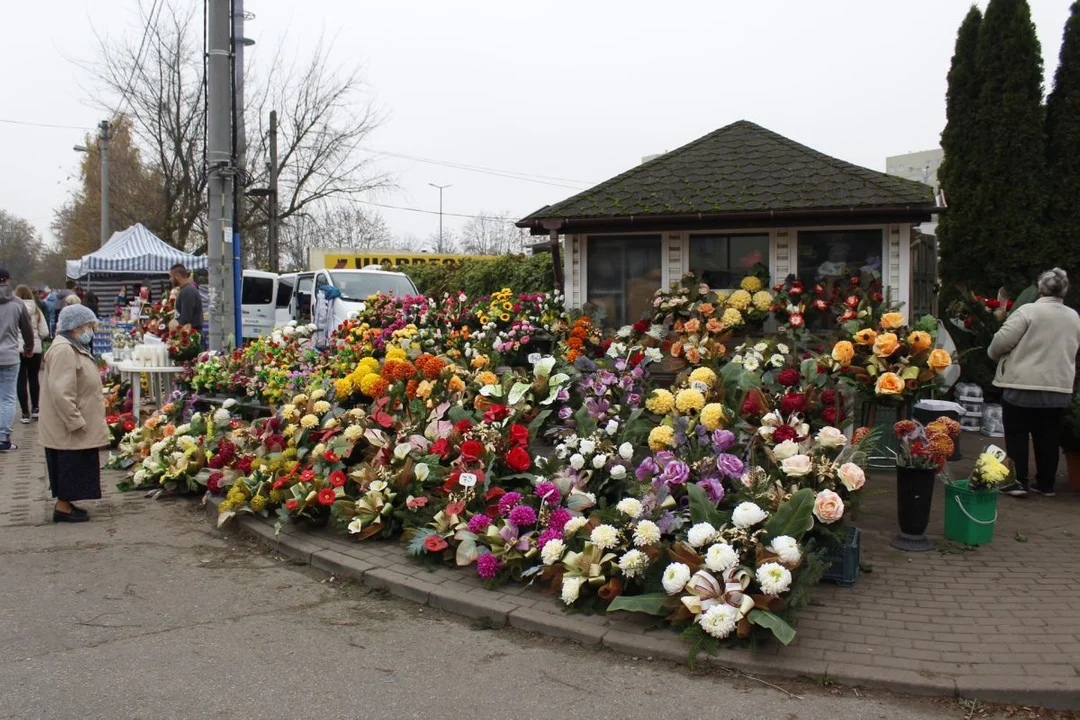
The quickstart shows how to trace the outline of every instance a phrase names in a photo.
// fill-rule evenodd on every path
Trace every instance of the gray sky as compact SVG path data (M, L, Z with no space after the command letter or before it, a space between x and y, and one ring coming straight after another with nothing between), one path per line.
M300 54L323 34L335 41L334 58L344 66L362 62L374 101L388 118L368 143L375 150L552 178L560 187L379 155L379 167L393 174L399 189L370 199L383 203L436 211L439 193L427 183L452 184L445 192L446 213L505 212L519 217L637 164L643 155L670 150L735 120L747 119L836 157L883 171L886 156L936 147L944 121L945 78L958 26L970 3L965 0L763 0L757 1L528 0L524 2L405 0L246 0L246 8L257 16L245 33L257 41L247 57L268 59L275 44L283 40ZM136 0L54 0L34 3L7 1L0 62L6 70L0 88L0 119L91 128L103 118L89 103L90 79L74 61L93 59L96 45L89 25L106 34L138 34ZM0 207L32 221L47 236L52 212L71 188L79 157L70 147L84 140L81 131L0 123ZM1070 0L1029 0L1043 50L1049 91ZM382 214L396 234L425 237L437 229L437 215L384 208ZM457 228L465 219L447 216L446 227Z

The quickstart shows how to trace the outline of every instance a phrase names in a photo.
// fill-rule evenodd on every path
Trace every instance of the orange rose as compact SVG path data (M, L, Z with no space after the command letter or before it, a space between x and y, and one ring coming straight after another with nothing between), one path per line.
M891 372L886 372L879 376L876 383L875 392L879 395L897 395L902 393L906 386L905 381L896 374Z
M908 338L908 342L911 347L913 352L921 352L931 347L933 341L930 335L923 331L913 331Z
M873 346L873 351L875 355L881 358L887 358L896 353L899 348L899 342L897 336L892 333L884 333L876 337Z
M448 384L449 390L452 392L462 392L465 388L465 383L458 376L454 375L449 379Z
M898 312L890 312L883 315L880 322L882 328L888 330L897 329L905 325L905 319L902 313Z
M940 373L952 364L952 360L950 355L946 350L938 348L933 350L930 354L928 361L929 367Z
M695 334L699 331L700 327L700 321L696 319L691 319L686 322L683 327L685 332L691 334Z
M839 341L833 347L831 355L834 360L842 366L849 366L854 356L854 348L851 342L847 341Z
M697 365L700 361L700 353L696 347L688 347L685 353L687 361L692 364Z
M480 395L477 395L474 400L474 407L478 410L482 411L486 410L490 407L491 403L488 399Z
M715 311L715 306L709 303L701 303L699 306L699 311L703 316L708 317L712 315Z
M706 324L706 327L709 332L715 334L720 333L723 329L723 325L717 318L713 317L708 320Z
M670 352L673 357L680 357L683 351L683 347L682 343L676 342L671 345Z
M862 345L871 345L876 341L877 333L872 329L867 328L859 331L853 336L854 341Z

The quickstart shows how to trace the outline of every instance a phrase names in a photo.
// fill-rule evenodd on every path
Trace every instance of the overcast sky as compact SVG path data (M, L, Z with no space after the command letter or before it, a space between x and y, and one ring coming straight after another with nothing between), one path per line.
M670 150L733 121L745 118L836 157L883 171L886 156L936 147L944 121L945 78L958 26L970 3L965 0L761 0L643 1L635 0L481 1L247 0L245 8L256 15L245 33L257 41L247 57L267 56L282 39L302 53L324 34L335 42L334 59L344 65L362 63L372 99L387 117L368 145L376 150L550 178L547 185L378 155L379 167L392 174L399 188L370 199L386 204L438 211L438 192L427 183L452 184L445 192L445 212L468 215L483 211L519 217L637 164L643 155ZM57 0L33 2L5 2L0 119L93 128L103 117L90 105L91 81L74 60L93 60L96 46L90 25L103 33L140 35L136 0ZM32 221L47 238L52 211L70 192L79 157L70 147L84 140L81 131L1 123L0 128L0 207ZM1070 0L1029 0L1044 54L1049 91ZM384 208L382 214L396 234L426 237L437 229L438 215ZM447 227L459 227L464 218L446 217Z

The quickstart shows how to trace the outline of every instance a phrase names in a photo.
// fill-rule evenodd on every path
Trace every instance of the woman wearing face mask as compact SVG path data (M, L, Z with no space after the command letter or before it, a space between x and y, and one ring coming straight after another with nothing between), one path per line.
M58 316L56 339L44 358L44 378L41 401L40 435L45 451L51 492L55 499L53 522L84 522L89 519L86 511L72 504L77 501L101 498L99 449L110 444L110 434L105 419L103 391L99 371L92 356L91 347L97 319L93 312L83 304L65 306Z

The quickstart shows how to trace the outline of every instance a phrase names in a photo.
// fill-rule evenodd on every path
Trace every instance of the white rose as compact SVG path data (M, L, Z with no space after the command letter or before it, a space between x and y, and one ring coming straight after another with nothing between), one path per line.
M718 573L722 573L738 565L739 561L739 553L730 545L726 543L718 543L710 546L706 553L705 562L706 567L711 571Z
M565 524L563 532L565 536L569 537L575 533L587 524L587 520L583 517L573 517Z
M734 524L741 529L747 529L761 522L767 518L768 513L753 502L742 502L734 509L732 519Z
M627 473L625 466L621 465L616 465L611 468L610 473L611 477L616 480L621 480L626 477Z
M541 552L541 559L544 565L550 566L561 560L566 549L565 544L561 539L554 539L547 542L544 546Z
M812 469L812 461L810 457L806 455L800 454L784 459L781 464L781 470L790 477L803 477L809 474Z
M770 562L762 564L756 571L757 580L763 592L769 595L778 595L784 593L790 588L792 577L790 570L782 565Z
M846 444L847 439L843 432L834 427L828 426L821 429L818 433L815 439L818 444L823 447L830 448L840 447Z
M801 559L801 554L796 540L789 536L777 536L768 547L769 550L778 556L780 560L784 565L793 566L797 565Z
M777 460L782 461L795 455L799 454L800 450L799 444L791 440L787 440L775 446L773 453Z
M607 456L603 454L599 454L593 457L592 464L594 468L599 470L605 466L607 462Z
M605 428L605 432L610 436L614 436L618 432L619 424L616 420L612 419L613 420L609 420Z
M579 597L581 587L585 580L584 578L576 577L564 577L561 592L561 600L567 605L572 605Z
M634 451L632 446L629 442L625 442L620 446L618 451L620 456L623 460L629 461L632 459Z
M837 471L837 475L846 489L850 491L855 491L861 489L865 483L866 479L863 469L855 463L844 463Z
M570 466L576 470L580 470L584 467L585 461L584 457L579 453L574 453L570 458Z
M636 519L640 517L644 511L642 503L635 498L625 498L616 505L616 510L631 519Z
M595 451L596 445L594 441L590 440L583 439L580 443L579 449L581 453L586 454L591 454Z
M682 591L691 576L691 574L688 566L682 563L675 562L668 565L664 572L662 582L665 591L670 595L675 595Z
M697 548L701 547L710 541L717 531L710 523L704 522L693 525L688 532L687 539L691 546Z

